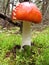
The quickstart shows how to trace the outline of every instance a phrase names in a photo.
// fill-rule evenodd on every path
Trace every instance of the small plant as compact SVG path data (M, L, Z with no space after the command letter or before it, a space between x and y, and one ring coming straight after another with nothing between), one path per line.
M9 63L13 62L14 63L14 60L10 58L13 57L13 55L11 56L11 54L13 54L12 50L13 51L12 49L13 49L14 46L16 46L16 45L21 45L21 40L22 40L21 35L18 34L17 36L16 34L5 33L8 31L0 33L0 65L10 65ZM8 57L6 57L6 54L8 55ZM7 53L8 53L8 54ZM10 54L10 55L9 55ZM12 61L13 60L13 61Z
M21 35L18 34L17 36L16 34L6 33L4 32L4 33L2 32L2 33L0 33L0 65L49 65L49 31L48 30L49 30L49 28L47 28L46 30L43 31L38 33L38 36L36 32L35 35L36 37L32 38L32 45L31 46L23 46L23 49L19 49L20 48L19 45L21 45L21 40L22 40ZM10 55L6 57L6 53L7 55L10 53ZM15 48L17 46L17 49L15 50ZM16 52L16 53L13 53ZM41 33L39 34L39 33ZM7 53L7 52L9 52ZM7 32L7 31L6 31ZM34 34L34 33L33 33ZM37 35L37 36L36 35Z
M43 31L39 33L41 34L39 34L33 39L34 45L34 50L36 47L36 51L35 49L37 56L36 57L36 61L35 65L49 65L49 60L48 62L49 58L49 28L47 28Z

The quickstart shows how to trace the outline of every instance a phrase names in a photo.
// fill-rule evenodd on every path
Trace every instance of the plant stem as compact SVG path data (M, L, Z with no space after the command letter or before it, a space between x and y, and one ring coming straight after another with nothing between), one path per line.
M23 25L22 34L22 46L27 45L31 45L31 22L25 21L23 21Z

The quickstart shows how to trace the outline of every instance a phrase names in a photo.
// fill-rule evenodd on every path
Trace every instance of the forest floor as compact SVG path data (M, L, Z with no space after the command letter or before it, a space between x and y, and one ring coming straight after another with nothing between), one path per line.
M0 27L0 65L49 65L49 27L48 27L41 31L35 30L32 31L32 39L31 37L32 46L30 47L31 46L27 46L23 49L20 49L22 40L22 37L20 33L19 32L19 28L17 27L13 27L8 30L6 28L2 29Z

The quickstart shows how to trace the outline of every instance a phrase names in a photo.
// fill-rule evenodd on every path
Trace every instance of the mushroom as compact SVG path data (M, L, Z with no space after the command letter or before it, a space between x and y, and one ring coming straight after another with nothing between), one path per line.
M42 19L42 15L40 11L37 6L33 3L29 2L21 2L23 3L19 3L15 8L12 13L12 19L17 20L22 20L23 22L22 35L22 46L27 45L31 45L31 24L32 22L36 24L36 23L40 23Z

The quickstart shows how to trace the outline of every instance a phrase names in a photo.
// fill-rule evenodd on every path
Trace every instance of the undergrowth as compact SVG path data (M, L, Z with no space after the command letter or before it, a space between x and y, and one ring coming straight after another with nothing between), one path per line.
M13 54L12 52L9 57L5 57L6 53L12 49L15 45L21 45L22 39L21 35L20 34L16 34L6 33L8 31L0 33L0 65L49 65L49 28L46 28L46 29L42 31L37 33L37 31L34 31L32 35L32 46L31 47L29 46L25 46L25 48L23 49L18 49L20 50L16 49L16 56L14 59ZM35 36L35 37L34 38L34 36Z

